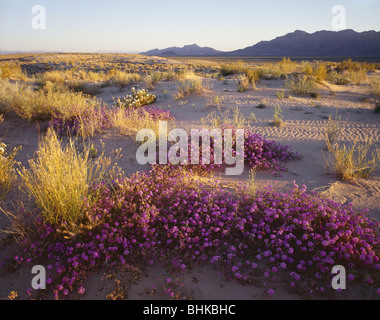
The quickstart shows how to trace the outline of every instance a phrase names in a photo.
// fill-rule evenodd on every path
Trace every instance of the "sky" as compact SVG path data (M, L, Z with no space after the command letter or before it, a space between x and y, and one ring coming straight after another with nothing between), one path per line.
M322 30L334 30L332 22L336 14L332 13L332 8L338 4L345 8L345 28L361 32L371 30L380 31L380 0L246 0L116 0L99 1L95 0L0 0L0 51L43 51L88 52L106 51L117 52L141 52L156 48L164 48L172 46L182 46L195 43L201 46L208 46L223 51L231 51L253 45L262 40L270 40L296 30L302 30L310 33ZM45 29L36 29L36 24L41 27L41 11L32 13L32 9L36 4L45 7Z

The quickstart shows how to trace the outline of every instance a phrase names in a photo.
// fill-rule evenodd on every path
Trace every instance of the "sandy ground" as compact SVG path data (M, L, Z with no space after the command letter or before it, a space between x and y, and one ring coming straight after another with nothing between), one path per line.
M279 100L275 93L284 90L287 95L283 80L261 80L257 89L239 93L235 79L224 81L213 79L205 79L207 89L205 93L189 96L179 101L172 99L177 90L175 82L159 82L152 92L156 94L157 100L154 106L170 111L176 116L176 128L189 128L199 126L201 119L214 111L224 111L231 107L238 107L241 113L248 117L254 114L257 120L250 123L254 131L269 139L291 146L303 156L301 160L287 163L288 171L281 177L276 177L268 172L257 172L256 181L260 187L270 184L280 191L288 191L292 185L292 180L301 185L305 184L309 190L316 190L326 196L342 203L352 202L356 210L368 208L371 216L380 220L380 170L375 171L371 178L353 183L342 182L332 173L327 173L324 157L327 153L325 147L323 132L329 116L342 118L341 140L348 141L367 139L375 145L380 146L380 115L373 113L374 102L368 94L366 86L325 86L320 88L321 95L320 99L293 96ZM207 265L188 272L175 275L183 285L182 291L184 296L196 299L264 299L263 289L258 287L242 285L236 282L224 281L213 266ZM0 127L0 136L4 136L3 141L10 147L22 145L22 149L16 157L25 167L38 146L38 131L35 125L16 118L8 117ZM123 157L117 162L126 174L142 170L148 170L147 166L140 166L135 159L137 146L130 137L121 136L111 130L94 138L94 145L99 147L102 140L105 144L105 153L121 148ZM170 274L162 267L156 266L145 269L130 285L128 299L165 299L169 297L158 294L147 294L154 286L159 287ZM20 273L0 275L0 297L5 299L10 291L15 290L20 293L30 287L31 274L27 269ZM104 299L113 285L111 280L102 280L103 271L89 275L86 285L88 294L84 298L91 299ZM111 104L113 97L129 94L132 87L121 89L107 86L99 96L105 102ZM366 299L371 296L371 289L349 288L343 298L355 298ZM274 114L274 106L280 106L283 111L285 126L275 127L270 124ZM226 177L222 173L217 177L227 182L246 182L250 168L246 168L242 175ZM301 297L288 292L278 283L276 299L300 299ZM215 96L223 98L218 109L212 102ZM0 225L5 228L8 220L1 216ZM256 108L261 102L267 106L262 109ZM12 202L12 194L8 197L7 206ZM331 89L337 93L331 95ZM362 100L364 96L370 100Z

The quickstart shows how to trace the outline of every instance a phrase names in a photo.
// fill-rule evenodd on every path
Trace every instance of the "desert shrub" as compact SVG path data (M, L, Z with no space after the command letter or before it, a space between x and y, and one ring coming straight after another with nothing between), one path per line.
M366 81L367 77L367 72L365 69L361 69L363 70L349 72L347 75L351 82L352 83L358 85L362 84L361 83Z
M350 71L348 72L355 71L360 71L364 69L365 69L365 65L363 63L357 62L352 61L352 59L347 59L337 63L336 68L337 71L339 72Z
M140 108L140 107L148 105L152 103L156 100L156 95L152 94L147 90L143 89L136 90L135 88L132 88L132 95L127 95L126 97L114 99L115 104L117 107L134 108Z
M0 138L0 198L4 196L9 191L16 180L16 176L15 165L18 163L14 159L20 147L14 148L12 152L8 153L6 144L2 143Z
M0 84L0 109L4 112L12 112L25 119L30 120L38 119L43 120L49 120L56 115L65 118L70 118L74 116L79 116L86 112L93 110L101 106L100 100L81 93L68 90L66 86L58 85L48 82L43 89L34 91L29 87L25 85L13 84L7 81L2 81Z
M244 72L245 67L242 61L235 61L237 62L233 62L222 64L220 68L220 74L223 76L227 76L237 74Z
M41 143L34 159L29 160L29 169L22 168L18 171L23 183L26 188L26 192L31 195L40 209L40 213L43 220L54 225L65 224L68 230L72 230L72 225L81 221L84 217L84 200L95 198L96 192L90 188L93 183L98 183L105 179L107 171L110 167L110 159L103 156L99 157L95 163L89 155L89 148L85 146L82 153L78 153L76 143L71 138L65 147L54 131L49 130L46 136Z
M376 80L372 79L374 80L371 80L370 84L369 93L378 97L380 97L380 82Z
M285 82L285 86L289 89L294 93L302 96L311 95L311 94L316 92L317 88L317 85L313 79L307 76L302 76L296 77L292 77L288 78Z
M14 78L12 79L17 79L25 81L28 80L27 74L23 71L21 66L17 64L3 64L5 65L0 65L0 78L3 79L9 79Z
M367 179L370 175L380 164L380 148L376 147L371 153L371 157L369 154L372 145L367 141L363 143L359 143L356 141L348 145L341 143L337 143L331 144L326 140L329 152L329 158L325 161L328 169L331 165L334 169L334 171L340 179L345 180L352 181L358 178Z
M342 128L341 122L341 118L340 117L333 119L330 115L326 126L324 130L325 141L326 141L327 146L331 146L335 144L336 143Z
M240 92L244 92L248 90L250 86L250 82L248 77L244 74L240 75L239 76L237 79L238 87L237 91Z
M306 61L301 64L303 72L308 76L313 77L317 80L320 81L326 80L328 74L327 69L326 63L324 62L314 61L316 62L311 62Z
M98 108L88 109L77 115L69 117L58 114L54 116L50 122L50 125L55 131L59 136L80 136L84 138L93 136L98 133L103 132L107 129L112 127L111 112L105 107L100 107Z
M341 73L334 71L330 72L327 77L327 80L335 84L339 85L343 85L354 84L358 85L365 81L367 78L367 73L365 69L361 69L363 70L355 71L346 71Z
M278 69L280 74L287 74L291 73L295 71L298 65L289 58L281 58L283 59L276 64L275 64L274 68Z
M62 71L56 70L52 70L54 71L49 71L45 72L43 76L46 82L47 81L48 81L56 83L63 83L66 81L71 79L72 77L72 73L68 70Z
M140 81L142 78L139 74L135 73L130 73L117 69L112 69L107 73L106 78L108 79L120 87L124 87L133 83Z
M164 110L151 107L131 108L121 106L111 111L111 115L112 127L116 129L119 133L124 134L134 134L140 130L148 128L154 131L158 137L159 131L159 120L168 121L174 121L174 116L168 111L164 111Z
M283 125L283 119L282 110L280 106L275 106L275 111L273 119L273 124L274 126L279 127Z
M347 75L344 75L335 71L328 73L328 75L327 80L337 85L346 85L350 83L351 81Z
M268 80L280 78L285 78L287 74L290 74L296 71L297 67L298 68L296 63L292 61L288 58L284 58L280 61L275 63L267 63L255 69L260 78L263 78Z
M285 93L284 90L280 90L282 91L277 91L276 93L276 97L280 100L281 100L285 97Z
M245 68L244 73L248 79L249 83L253 85L255 87L256 84L261 77L261 73L259 69L246 69Z
M151 90L152 88L153 90L155 86L158 82L163 80L164 79L164 75L162 72L154 71L150 73L145 75L142 80L146 87Z
M181 80L180 81L177 85L177 92L174 99L178 100L182 99L188 95L196 93L200 93L204 91L204 87L201 78L194 77L190 78Z

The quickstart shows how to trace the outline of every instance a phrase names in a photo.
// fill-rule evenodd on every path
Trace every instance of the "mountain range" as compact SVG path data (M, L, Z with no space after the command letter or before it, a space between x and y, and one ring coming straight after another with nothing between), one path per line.
M340 31L318 31L313 33L297 30L269 41L261 41L254 45L245 48L227 52L218 50L208 47L201 47L195 44L189 45L182 47L171 47L164 49L155 49L140 53L144 55L165 56L278 56L305 57L310 56L315 57L319 56L330 57L380 57L380 32L374 31L357 32L353 30L348 29Z

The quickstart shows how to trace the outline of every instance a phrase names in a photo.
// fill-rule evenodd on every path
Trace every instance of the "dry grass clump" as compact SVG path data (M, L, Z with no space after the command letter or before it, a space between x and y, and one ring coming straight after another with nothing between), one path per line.
M164 79L164 75L162 72L154 71L150 73L145 75L142 79L142 80L146 87L150 90L154 89L156 84Z
M282 110L280 106L275 106L275 110L273 120L273 125L277 127L280 127L284 124L283 119Z
M305 61L301 63L302 71L308 76L313 77L318 81L325 81L328 75L327 64L324 62L320 62L318 61L312 62Z
M337 143L331 144L326 140L330 156L329 159L326 159L326 165L328 169L331 165L333 167L335 172L340 179L344 180L353 181L358 178L367 179L370 175L380 164L380 148L376 147L370 154L370 150L372 149L372 145L367 140L363 143L359 143L356 141L348 145L341 143Z
M301 76L291 77L286 80L285 83L285 87L289 89L294 93L298 95L305 96L310 95L308 96L312 96L317 95L317 85L315 81L310 77L303 75Z
M23 71L21 66L17 64L2 64L4 65L0 65L0 79L14 79L26 81L28 80L28 78L27 74Z
M326 126L324 130L325 142L326 140L327 146L335 144L340 133L342 129L341 120L340 116L339 118L333 119L330 115Z
M0 140L0 198L4 196L9 191L16 180L16 173L14 168L17 162L14 159L20 147L17 147L10 153L7 152L7 146ZM0 117L0 125L4 119L2 114Z
M177 85L177 92L174 98L177 100L180 100L187 96L191 94L204 92L205 88L202 79L196 76L188 76L188 77L180 81Z
M112 112L111 117L112 126L118 133L126 135L133 135L142 129L148 128L154 131L158 137L159 133L159 120L155 119L144 109L119 107Z
M239 76L237 79L238 87L238 92L243 92L247 91L250 87L250 82L248 77L244 74L240 75ZM255 84L253 84L252 87L255 88L256 88Z
M111 81L120 87L124 87L131 84L142 80L142 76L136 73L130 73L117 69L114 68L107 73L106 78L107 79Z
M333 167L336 174L340 179L344 180L353 181L358 178L367 179L370 175L380 164L380 147L373 147L366 139L363 144L357 141L346 144L337 140L341 131L341 123L340 118L336 119L332 119L330 115L328 123L325 129L325 140L329 154L328 158L325 157L326 167ZM372 150L370 155L371 148Z
M88 95L85 95L80 92L73 92L67 89L65 86L57 85L51 82L47 82L44 88L39 90L35 91L30 87L16 83L11 83L5 80L0 82L0 112L11 112L16 114L22 118L29 120L37 119L44 120L50 120L52 116L59 115L65 118L70 118L74 116L79 116L85 112L100 107L101 104L99 100Z
M372 79L370 83L369 92L369 93L378 97L380 97L380 82L378 80Z
M257 68L257 72L259 73L260 78L269 79L278 78L282 77L283 78L288 74L290 74L294 72L298 69L298 66L296 62L291 61L291 59L287 58L283 58L282 60L276 63L268 63L261 66Z
M95 198L96 194L90 192L90 186L105 179L107 172L111 165L111 160L101 155L95 160L90 156L90 148L84 146L84 152L78 152L76 142L72 139L65 145L60 141L54 131L49 130L46 136L41 143L34 159L29 160L30 169L21 168L18 172L24 185L28 194L32 196L38 206L41 210L41 215L45 220L57 225L63 223L67 224L68 229L71 229L72 225L79 222L83 217L83 208L85 200Z
M220 74L223 76L227 76L236 74L243 73L246 67L245 67L243 62L241 61L235 61L237 62L233 62L222 64L220 67Z

